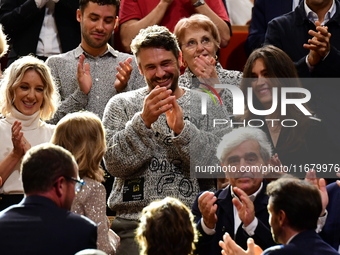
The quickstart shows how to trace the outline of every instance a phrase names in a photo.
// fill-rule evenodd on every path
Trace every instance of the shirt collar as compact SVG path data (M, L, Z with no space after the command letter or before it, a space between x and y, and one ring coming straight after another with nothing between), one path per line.
M311 22L315 23L316 20L318 20L318 17L316 13L310 9L306 3L306 0L304 0L304 6L306 14L306 16ZM321 25L323 25L327 23L334 15L336 12L336 8L335 1L333 0L332 4L330 8L326 14L325 15L324 20Z
M93 56L84 51L84 50L81 46L80 44L75 50L75 57L79 58L80 55L84 53L87 56L94 58L97 58ZM108 44L108 49L101 55L99 57L105 56L106 54L110 54L114 57L118 57L118 52L115 50Z
M252 194L248 196L251 201L254 202L258 194L262 189L263 185L263 182L261 182L261 184L258 190ZM237 197L233 190L233 186L231 186L231 196L234 197L232 198Z
M298 233L295 234L289 238L286 244L286 245L290 243L292 240Z
M292 10L293 12L298 5L299 5L300 1L301 0L293 0L292 3Z

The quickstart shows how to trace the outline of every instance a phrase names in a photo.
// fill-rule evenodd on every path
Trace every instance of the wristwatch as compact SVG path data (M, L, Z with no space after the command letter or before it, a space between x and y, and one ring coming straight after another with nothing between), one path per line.
M198 1L193 4L193 5L195 8L205 4L205 0L196 0Z

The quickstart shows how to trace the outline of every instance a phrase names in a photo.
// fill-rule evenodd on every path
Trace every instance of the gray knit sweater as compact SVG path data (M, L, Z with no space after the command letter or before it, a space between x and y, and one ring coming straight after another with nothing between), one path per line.
M115 67L119 66L119 62L123 62L128 58L133 56L129 54L118 52L108 45L108 51L101 56L93 57L85 53L83 49L80 46L75 49L63 54L56 55L49 57L46 61L47 64L51 69L52 74L56 81L56 84L61 97L62 102L53 118L49 122L55 124L64 116L68 113L84 110L90 111L95 113L101 118L102 118L105 106L111 97L117 94L113 84L116 78L117 71ZM85 62L90 64L90 71L92 79L92 86L90 91L86 96L79 88L77 77L77 67L80 55L84 53L86 55ZM124 91L127 91L137 89L145 86L144 77L140 73L134 60L131 64L133 68L128 84Z
M149 93L147 87L136 90L119 94L110 99L104 111L103 123L106 130L106 136L108 149L105 158L108 170L116 178L108 202L109 206L119 217L137 220L142 209L152 201L156 199L161 199L167 196L176 197L190 207L200 190L198 180L190 169L190 160L196 164L208 164L213 160L215 164L215 150L221 136L230 131L230 127L224 126L213 127L213 118L223 119L228 118L222 107L208 105L208 115L201 115L201 98L198 94L186 89L184 95L176 101L182 107L185 121L185 127L177 137L167 125L165 114L162 114L150 129L146 127L140 115L142 110L145 96Z

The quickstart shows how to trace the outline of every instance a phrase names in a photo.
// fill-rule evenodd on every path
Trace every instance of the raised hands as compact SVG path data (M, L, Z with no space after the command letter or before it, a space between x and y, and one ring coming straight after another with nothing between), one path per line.
M227 232L223 237L223 241L220 241L219 244L222 249L221 253L224 255L260 255L263 251L260 247L255 244L253 239L252 238L248 238L247 243L248 248L247 251L244 250L238 245L236 243L230 236Z
M200 55L201 56L196 57L194 61L195 68L193 71L196 76L200 78L218 78L216 70L216 61L213 57Z
M115 68L118 72L116 75L116 79L114 83L114 86L117 92L122 92L125 88L130 78L131 73L133 68L131 67L132 58L129 58L123 62L119 62L119 66Z
M282 164L279 158L277 153L275 153L270 159L270 164L273 166L279 166L279 168Z
M167 111L166 112L166 117L168 125L174 132L177 135L181 133L184 127L184 123L183 112L182 108L179 106L176 100L176 98L173 98L172 103L172 108Z
M21 131L22 128L21 123L22 122L16 121L13 124L11 129L12 133L13 153L16 157L21 158L26 152L26 151L30 149L31 147L30 143L28 142Z
M141 116L146 126L146 127L151 128L151 124L157 121L158 117L173 107L173 100L175 100L175 96L171 96L172 92L169 88L168 90L164 87L162 87L156 86L144 100L143 110L142 111Z
M215 193L211 192L205 191L207 192L202 193L198 199L198 207L202 215L203 220L205 225L210 229L214 229L217 221L217 217L216 213L217 209L217 205L215 203L217 199L214 194Z
M213 57L200 55L200 56L196 57L194 61L195 68L194 73L198 78L201 83L206 84L210 86L215 87L215 84L220 84L216 69L216 61ZM222 89L217 89L215 90L219 93ZM206 88L202 85L201 86L202 88Z
M181 133L184 127L184 121L182 108L178 104L176 100L176 96L172 95L172 90L168 89L168 90L164 87L156 86L144 100L143 110L142 111L141 116L147 128L151 128L151 124L155 122L161 114L166 113L166 118L168 125L174 132L177 135Z
M85 59L85 55L83 54L81 55L80 55L78 64L77 69L77 78L79 87L82 92L87 95L90 91L92 86L92 78L90 72L90 64L88 63L84 63Z
M321 23L318 21L315 22L316 27L316 31L312 30L309 30L308 33L309 35L313 36L313 38L308 40L308 45L307 43L303 45L303 47L310 50L310 52L308 55L308 62L313 66L320 62L329 52L330 50L330 41L331 33L328 32L328 27L326 26L321 26Z
M329 201L328 195L326 187L326 183L325 179L321 178L317 178L316 173L314 170L310 170L306 173L305 180L318 188L321 196L322 204L322 211L320 216L323 216L325 213L325 211Z
M15 121L11 127L12 137L13 148L11 152L1 161L0 162L0 173L2 180L3 184L12 173L15 169L15 167L20 161L26 152L26 151L30 149L31 147L30 143L26 140L21 129L22 129L21 122L17 121Z
M233 190L238 197L239 198L233 198L232 201L238 212L239 217L245 227L246 227L254 220L255 216L255 211L253 202L249 199L248 195L241 189L234 186Z
M287 167L282 165L282 164L277 153L275 153L270 159L268 163L276 169L280 169L282 171L268 171L265 173L264 174L266 179L276 179L281 177L282 175L286 174L286 171Z

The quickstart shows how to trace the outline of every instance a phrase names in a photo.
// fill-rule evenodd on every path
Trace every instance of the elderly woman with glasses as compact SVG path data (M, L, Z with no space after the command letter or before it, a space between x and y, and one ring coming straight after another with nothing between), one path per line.
M238 71L233 71L225 70L217 60L217 53L220 43L220 35L216 26L207 16L200 14L195 14L190 17L181 19L175 26L174 33L176 36L183 55L183 67L186 69L179 79L179 85L190 88L199 87L210 90L216 84L226 84L239 86L242 77L242 73ZM221 98L223 103L226 107L229 114L232 114L232 98L231 93L227 90L215 89Z
M0 139L1 143L0 150L0 174L3 183L0 187L0 211L9 206L20 202L23 197L23 188L20 173L20 164L23 157L27 150L36 145L49 141L54 131L54 126L44 122L52 117L56 110L59 101L59 97L55 89L55 85L52 78L49 67L43 61L31 56L25 56L12 63L5 71L0 90L0 112L4 117L0 122Z
M106 150L106 145L104 129L100 119L94 113L88 112L76 112L67 115L60 120L57 125L53 136L51 140L52 143L63 147L73 154L77 162L79 170L79 176L83 179L86 184L84 186L82 180L76 180L76 191L77 195L72 204L71 211L85 216L94 221L98 227L98 235L97 248L104 251L108 254L114 254L119 242L119 237L113 231L109 229L109 221L106 215L106 191L104 185L100 182L104 182L104 171L100 165Z

